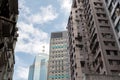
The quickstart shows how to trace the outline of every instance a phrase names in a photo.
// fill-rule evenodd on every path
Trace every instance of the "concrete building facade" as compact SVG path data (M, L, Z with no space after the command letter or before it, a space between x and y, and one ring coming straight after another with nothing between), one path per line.
M17 21L18 9L18 0L0 0L0 80L12 80L12 78L14 70L15 59L14 52L15 47L18 35L17 33L18 29L16 26Z
M48 59L48 55L44 53L42 53L38 55L35 57L34 63L30 66L29 71L29 73L28 80L47 80L47 71Z
M104 2L106 6L107 13L108 13L111 24L112 27L114 31L116 39L118 43L119 48L120 50L120 0L104 0Z
M109 17L107 13L106 6L104 3L104 0L73 0L72 7L70 15L68 22L68 27L67 25L69 40L69 50L70 58L71 76L71 80L84 80L83 78L84 78L85 74L96 74L103 75L101 74L108 75L119 75L120 71L120 53L116 39ZM104 80L106 80L105 78ZM107 80L109 80L108 78Z
M68 44L67 45L68 39L67 31L62 31L60 32L55 32L51 33L50 46L49 63L48 61L48 75L47 80L70 80L70 72L69 68L70 70L69 65L69 57L67 48Z

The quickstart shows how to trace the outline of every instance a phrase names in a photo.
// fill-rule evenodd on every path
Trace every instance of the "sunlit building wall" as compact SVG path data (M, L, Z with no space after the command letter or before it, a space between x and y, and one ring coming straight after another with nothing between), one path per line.
M110 18L109 17L108 12L106 9L106 5L104 4L104 0L73 0L72 6L70 14L68 21L68 27L67 25L69 40L69 48L68 46L70 57L71 76L71 80L110 80L108 79L114 80L117 78L116 80L119 80L120 78L118 75L120 74L120 52L113 29L113 27L111 24ZM109 5L111 13L113 14L115 9L118 11L114 12L117 14L115 15L111 15L114 23L118 24L118 28L119 26L119 16L116 16L119 15L119 4L118 2L119 0L105 0L109 2L108 5L112 4L112 5L116 4L116 8L113 9L113 6L110 6ZM113 78L115 79L111 79L111 76L113 76L115 75L118 76ZM114 1L114 3L110 3L113 2ZM117 4L118 5L118 9L117 6Z
M68 46L68 35L67 31L63 31L59 32L53 32L51 33L50 46L50 52L48 66L48 73L47 80L70 80L70 75L69 60L69 56L67 48Z
M112 25L112 27L114 31L116 39L118 43L119 49L120 47L120 0L104 0L105 6L106 4L106 9L109 16L110 21Z

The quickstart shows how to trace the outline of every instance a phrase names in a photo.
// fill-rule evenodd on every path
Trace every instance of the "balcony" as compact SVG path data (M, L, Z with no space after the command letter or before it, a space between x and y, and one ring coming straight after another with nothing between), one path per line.
M82 48L81 49L82 51L83 45L83 44L76 41L76 47Z
M11 51L9 50L14 50L15 46L15 42L10 42L6 43L8 44L8 50Z
M13 31L15 27L16 22L10 20L4 17L1 17L0 15L0 36L3 37L10 37L11 36L13 32L16 32L14 31Z
M82 36L78 33L77 37L75 37L75 39L81 42L82 40Z

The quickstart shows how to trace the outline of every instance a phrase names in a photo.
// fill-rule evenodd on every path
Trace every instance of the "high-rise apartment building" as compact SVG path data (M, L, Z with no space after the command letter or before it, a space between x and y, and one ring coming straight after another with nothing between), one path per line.
M115 36L117 40L119 48L120 48L120 0L104 0L106 7L107 12L109 16L112 26L113 30L114 30Z
M69 73L70 75L69 60L68 49L67 51L68 43L67 45L68 41L68 36L67 31L62 31L60 32L53 32L51 33L50 46L49 63L48 61L48 75L47 80L70 80L70 76Z
M12 78L14 70L15 59L14 52L15 47L18 35L17 32L18 28L16 26L17 21L18 9L18 0L0 0L0 80L12 80Z
M29 71L29 73L28 80L47 80L47 71L48 59L48 55L44 53L41 53L35 57L34 63L30 66Z
M96 75L96 74L103 75L102 77L102 79L105 80L109 80L110 78L108 75L112 75L111 76L120 74L120 52L117 44L112 26L107 13L105 3L104 5L104 0L73 0L72 7L70 15L68 22L68 27L67 25L69 40L69 48L71 73L71 80L101 80L100 79L101 76ZM84 76L88 74L90 74L92 79L88 78L90 79L84 79ZM116 79L120 80L120 77ZM95 75L92 76L92 74L93 74ZM104 75L106 75L108 76L104 76ZM113 80L116 78L112 79Z

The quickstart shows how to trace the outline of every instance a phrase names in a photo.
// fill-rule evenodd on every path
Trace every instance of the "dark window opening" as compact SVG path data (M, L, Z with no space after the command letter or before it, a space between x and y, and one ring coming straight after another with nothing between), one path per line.
M110 50L106 50L106 54L108 55L112 55L110 53Z
M100 5L98 6L102 6L104 5L100 2L94 2L95 7L96 6Z
M112 65L113 65L113 60L109 60L109 64Z
M85 61L80 61L81 67L84 67L85 65Z
M120 32L120 18L119 20L115 28L115 30L118 32L116 33Z

